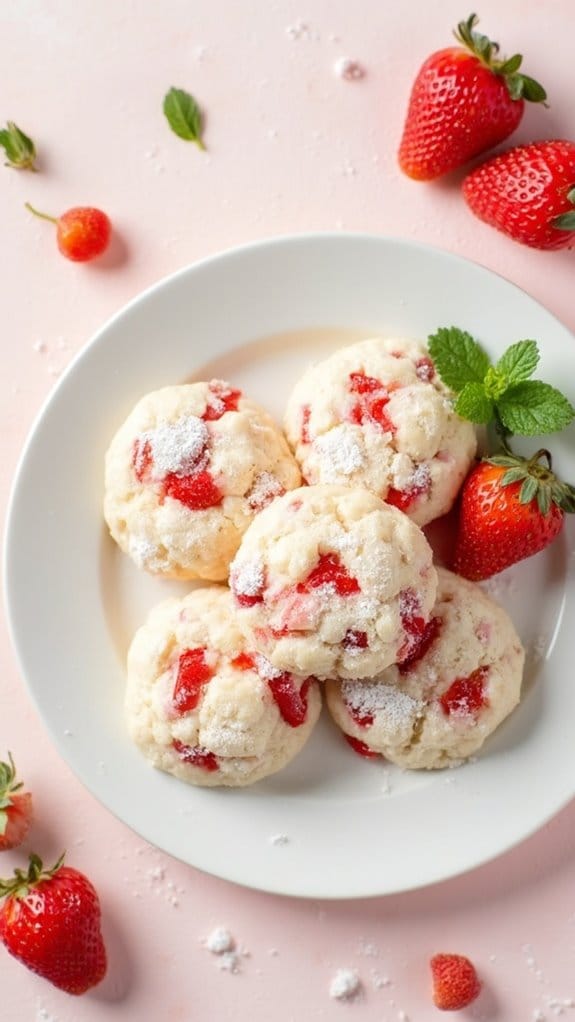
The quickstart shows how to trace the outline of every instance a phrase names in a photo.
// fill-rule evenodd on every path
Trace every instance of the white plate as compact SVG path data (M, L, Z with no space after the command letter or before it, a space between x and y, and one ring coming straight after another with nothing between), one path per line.
M536 337L543 353L539 376L575 392L574 337L534 300L495 274L444 252L398 240L358 235L318 235L278 239L231 251L188 268L153 287L113 318L75 360L38 418L21 460L11 503L6 542L6 592L11 626L23 673L39 712L64 758L101 802L149 841L201 870L259 889L292 895L340 898L377 895L414 888L465 871L503 852L542 824L575 793L572 736L575 702L568 621L574 621L574 532L571 523L551 549L501 575L495 587L529 648L523 701L474 763L444 773L409 773L355 756L325 718L301 755L286 770L246 790L196 790L152 769L126 738L123 719L123 662L129 639L152 603L185 586L145 577L113 546L101 518L103 455L113 433L140 395L159 386L214 375L228 377L279 417L290 388L310 360L352 339L379 333L425 337L441 325L459 324L479 338L494 356L517 338ZM574 478L573 431L550 439L556 463L567 477Z

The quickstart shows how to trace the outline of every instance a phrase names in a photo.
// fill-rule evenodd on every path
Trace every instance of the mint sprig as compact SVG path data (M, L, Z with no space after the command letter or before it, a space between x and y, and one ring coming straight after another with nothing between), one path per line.
M575 410L568 399L556 388L541 381L530 379L539 362L539 350L535 340L521 340L510 346L494 366L478 343L470 334L456 327L442 328L428 338L430 355L442 380L456 395L455 410L461 417L477 424L486 424L494 420L497 431L504 437L513 434L528 436L541 435L560 431L575 419Z
M164 97L163 106L163 111L172 130L177 136L185 140L194 142L200 149L205 150L205 146L202 139L202 132L203 120L200 108L193 96L184 90L172 87Z

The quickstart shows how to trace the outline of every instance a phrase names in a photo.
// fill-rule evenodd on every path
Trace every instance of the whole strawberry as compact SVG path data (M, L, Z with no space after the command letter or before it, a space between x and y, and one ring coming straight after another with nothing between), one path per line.
M565 512L575 512L575 488L560 482L551 470L551 458L547 451L541 450L528 460L510 455L497 456L477 464L467 477L461 495L453 564L454 571L471 580L485 579L542 550L554 540L562 528Z
M399 163L404 173L417 180L431 180L463 165L472 158L502 142L518 127L524 113L524 101L545 102L546 91L533 79L519 72L523 57L517 54L506 60L497 59L499 45L473 29L478 20L475 14L459 24L455 36L461 46L444 49L433 53L422 66L413 85L399 151Z
M12 849L20 845L27 835L32 819L33 810L32 805L32 797L30 793L22 790L22 782L17 781L15 766L11 753L8 753L8 763L0 762L0 850Z
M468 958L462 955L441 953L433 956L430 962L433 984L433 998L435 1006L442 1010L460 1010L472 1003L480 993L481 985L474 966Z
M463 195L473 213L482 220L519 242L535 248L550 250L573 246L575 237L575 143L563 140L549 140L516 147L481 165L466 177L463 184Z
M0 910L0 939L9 952L32 971L42 976L61 989L72 994L81 994L101 981L107 969L106 952L100 930L100 907L97 894L89 880L77 870L62 865L63 855L50 870L45 870L38 856L31 854L27 873L17 868L12 879L0 882L0 897L7 896Z

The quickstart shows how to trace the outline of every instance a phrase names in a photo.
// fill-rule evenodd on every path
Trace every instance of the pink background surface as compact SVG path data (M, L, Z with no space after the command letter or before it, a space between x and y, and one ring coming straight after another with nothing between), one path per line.
M520 248L474 220L460 197L457 176L448 183L417 185L399 174L395 155L412 76L427 53L450 43L450 29L467 11L453 0L396 4L315 0L258 3L254 0L165 0L161 3L106 0L4 0L1 10L0 120L13 119L38 141L41 173L33 176L1 168L2 338L0 489L4 511L19 454L34 417L63 369L103 322L143 288L198 258L253 239L309 230L366 230L426 241L481 262L519 284L574 329L573 252L548 255ZM111 965L107 981L80 1000L70 997L30 974L6 954L0 955L0 1016L7 1022L97 1022L119 1018L141 1022L244 1019L269 1020L356 1018L371 1022L427 1022L440 1016L429 1000L428 956L441 949L472 956L486 984L482 997L461 1017L512 1022L575 1017L575 842L572 804L534 836L486 867L419 892L367 901L322 903L288 900L241 889L188 868L144 843L86 792L53 748L19 678L5 623L1 624L0 751L11 748L36 799L37 821L30 844L48 860L67 848L69 862L88 873L100 892ZM570 0L483 0L481 27L511 52L526 54L526 70L546 84L552 107L528 110L515 139L575 135ZM58 256L51 227L25 213L25 200L55 214L74 204L95 204L107 210L118 232L114 249L96 266L76 266ZM207 155L173 137L163 120L160 101L170 84L190 89L205 107ZM246 952L238 974L225 973L201 942L217 924L226 925ZM359 970L364 992L353 1004L339 1004L328 996L331 977L342 966ZM358 59L368 72L362 81L348 82L334 75L333 64L342 55ZM5 852L0 865L5 876L23 856Z

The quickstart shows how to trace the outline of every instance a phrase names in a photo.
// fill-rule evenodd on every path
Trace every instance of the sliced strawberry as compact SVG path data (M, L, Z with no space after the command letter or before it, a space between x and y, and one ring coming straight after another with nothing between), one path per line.
M215 421L220 419L226 412L238 410L238 404L239 400L242 396L241 390L233 388L223 381L211 381L209 385L210 395L206 409L201 418L205 421Z
M431 485L431 475L427 465L423 464L416 467L411 479L405 489L402 490L391 487L388 492L385 498L386 503L396 507L400 510L406 512L419 497L429 492Z
M187 764L199 767L211 772L218 770L218 762L217 758L213 753L198 746L192 747L174 738L172 746L182 760Z
M467 715L476 716L484 706L488 706L489 702L485 692L485 683L489 671L487 667L482 667L477 669L468 676L456 679L439 699L443 712L448 716L452 715L461 716Z
M416 642L411 651L398 665L398 670L401 675L407 674L426 654L438 637L443 623L441 617L435 616L428 621Z
M256 664L254 656L244 651L243 651L231 660L231 666L240 670L254 670Z
M411 587L400 592L400 616L405 635L404 641L397 655L397 662L401 663L410 656L416 650L425 630L426 622L421 613L421 600L418 594Z
M320 554L318 563L304 581L297 584L296 589L297 593L307 593L323 586L333 586L335 593L343 597L359 593L361 589L356 579L348 573L347 569L341 563L339 556L335 553Z
M280 712L282 719L292 727L301 726L306 720L308 707L307 696L310 686L316 680L312 677L306 678L298 689L293 677L289 672L283 672L277 676L267 678L267 683Z
M362 372L349 373L349 383L350 391L358 395L359 399L352 407L349 414L350 421L356 424L363 424L370 421L381 427L384 431L394 433L395 427L385 410L390 398L390 393L397 388L397 384L386 385L376 378L368 376Z
M189 712L197 706L204 688L213 676L215 670L206 662L206 647L186 649L179 657L176 682L173 691L172 700L175 710L182 715Z
M348 629L342 642L343 647L347 650L350 651L360 650L368 648L368 636L366 632L352 629Z
M435 376L435 367L433 362L429 357L425 356L416 361L416 374L419 379L424 382L430 382Z
M165 476L162 486L164 495L178 501L192 511L203 510L220 505L223 499L223 494L215 482L209 471L202 471L195 475L185 476L180 476L174 473L169 473Z
M133 445L132 454L132 466L137 479L140 483L148 481L153 463L151 442L147 439L142 442L140 438L136 438Z
M343 736L352 749L358 754L365 758L379 758L380 754L371 749L362 741L350 735L344 733Z

